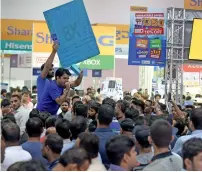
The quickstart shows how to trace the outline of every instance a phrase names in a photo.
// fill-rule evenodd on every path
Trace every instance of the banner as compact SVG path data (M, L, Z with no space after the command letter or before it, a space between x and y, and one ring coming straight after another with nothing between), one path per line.
M114 27L97 26L93 26L93 31L97 41L98 46L100 51L100 55L99 55L80 63L79 66L80 68L93 69L113 69L114 67L115 46L115 42L116 28Z
M166 10L164 9L155 9L143 7L131 7L130 12L131 10L130 17L130 28L129 53L128 64L131 65L158 66L165 66L166 62Z
M91 26L84 4L82 0L75 0L60 6L44 12L44 15L51 34L51 38L55 41L59 42L58 54L60 62L63 67L68 67L72 65L82 61L100 54Z
M13 68L30 68L32 64L31 65L32 59L32 55L31 53L27 53L25 54L14 54L10 55L10 67Z
M202 1L200 0L184 0L184 7L185 9L196 10L202 10Z

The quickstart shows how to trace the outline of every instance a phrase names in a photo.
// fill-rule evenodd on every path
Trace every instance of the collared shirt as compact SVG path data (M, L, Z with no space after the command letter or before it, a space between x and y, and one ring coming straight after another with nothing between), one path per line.
M25 132L26 124L27 120L28 122L30 110L25 109L23 106L20 106L16 111L15 113L14 111L14 115L16 120L17 125L20 127L20 131L21 135Z
M110 167L108 171L126 171L126 170L119 166L112 164L110 164Z
M174 147L172 151L180 155L181 155L182 147L185 142L190 139L195 137L200 138L202 138L202 130L196 130L192 132L191 135L182 136L179 138L178 139L176 142Z
M64 139L63 142L63 148L61 152L61 155L66 151L74 147L75 143L74 141L70 141L70 139Z
M5 150L5 158L2 165L2 169L7 170L8 167L13 164L17 162L24 161L28 161L32 159L32 158L29 152L28 152L24 150L23 150L21 146L10 146L12 147L7 147Z
M106 168L105 167L100 160L100 158L98 157L94 158L91 160L91 163L87 171L106 171Z
M109 166L110 162L107 156L105 146L107 141L112 138L112 137L117 135L116 133L112 132L113 131L109 128L98 128L96 129L94 134L98 136L100 140L99 145L99 152L101 156L102 161L105 166Z
M52 171L52 170L59 162L59 158L54 161L50 163L49 162L48 169L48 170Z
M64 88L59 86L56 82L55 80L53 81L51 81L47 82L45 87L46 87L41 98L40 99L39 103L37 105L37 109L42 112L48 112L53 115L56 115L59 108L60 107L55 100L60 97L63 93Z

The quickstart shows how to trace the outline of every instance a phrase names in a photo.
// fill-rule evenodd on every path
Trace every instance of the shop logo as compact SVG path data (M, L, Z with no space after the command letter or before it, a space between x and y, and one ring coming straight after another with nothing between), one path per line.
M98 41L99 44L103 46L113 46L114 44L114 37L112 36L100 36L97 41Z

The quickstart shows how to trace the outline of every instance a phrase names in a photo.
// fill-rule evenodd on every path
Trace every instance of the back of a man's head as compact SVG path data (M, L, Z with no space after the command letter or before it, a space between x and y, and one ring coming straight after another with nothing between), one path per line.
M98 136L97 136L92 133L82 132L84 133L79 134L78 139L79 137L79 147L85 149L83 150L87 150L86 151L92 159L97 157L98 156L99 148L99 140Z
M2 135L3 139L4 137L5 142L16 143L18 143L20 138L20 129L18 125L14 123L9 120L7 121L2 121L1 125Z
M60 154L62 150L63 146L63 139L57 134L49 134L46 138L45 142L45 146L48 146L51 150L52 152L56 154Z
M114 109L115 109L116 103L113 99L109 98L105 98L102 102L103 105L109 105Z
M83 132L87 129L87 122L85 118L81 116L77 116L71 121L70 126L70 130L72 135L71 135L73 140L76 139L77 139L78 135Z
M42 121L38 118L36 117L35 117L28 119L28 121L26 123L26 130L29 137L40 137L42 132L43 132L43 125Z
M202 108L196 108L195 110L194 108L190 117L190 121L191 121L195 130L202 130Z
M56 122L57 120L56 116L50 116L46 119L45 124L45 128L47 129L51 127L55 127Z
M157 119L159 120L154 121L150 128L150 135L152 140L156 147L161 148L165 148L169 147L169 145L172 140L172 127L168 121L161 119Z
M121 112L125 114L126 109L129 108L129 103L127 101L123 100L118 100L116 104L120 107L120 110L123 111Z
M31 109L33 110L29 113L29 118L38 117L39 117L40 113L39 110L35 109Z
M78 104L76 107L75 111L75 115L78 116L84 116L82 117L87 118L88 112L88 106L84 104Z
M39 115L39 117L43 123L44 128L45 126L45 122L48 117L52 115L48 112L40 112Z
M68 120L64 119L59 119L56 124L56 130L59 135L64 139L69 139L71 135L70 130L70 122Z
M98 118L99 124L104 125L110 125L111 121L112 122L114 115L115 117L115 112L113 108L109 105L107 104L103 104L105 105L101 105L98 112Z
M1 108L7 107L11 105L10 101L7 99L3 99L1 102Z
M125 112L125 118L129 118L133 120L135 122L136 122L139 116L139 111L136 109L132 107L128 108L127 108Z

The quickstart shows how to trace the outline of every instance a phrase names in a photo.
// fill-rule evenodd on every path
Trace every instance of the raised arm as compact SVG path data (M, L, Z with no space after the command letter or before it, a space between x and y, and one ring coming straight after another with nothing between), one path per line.
M83 77L83 72L82 70L76 80L71 82L70 85L71 83L71 87L76 87L80 85L82 81Z

